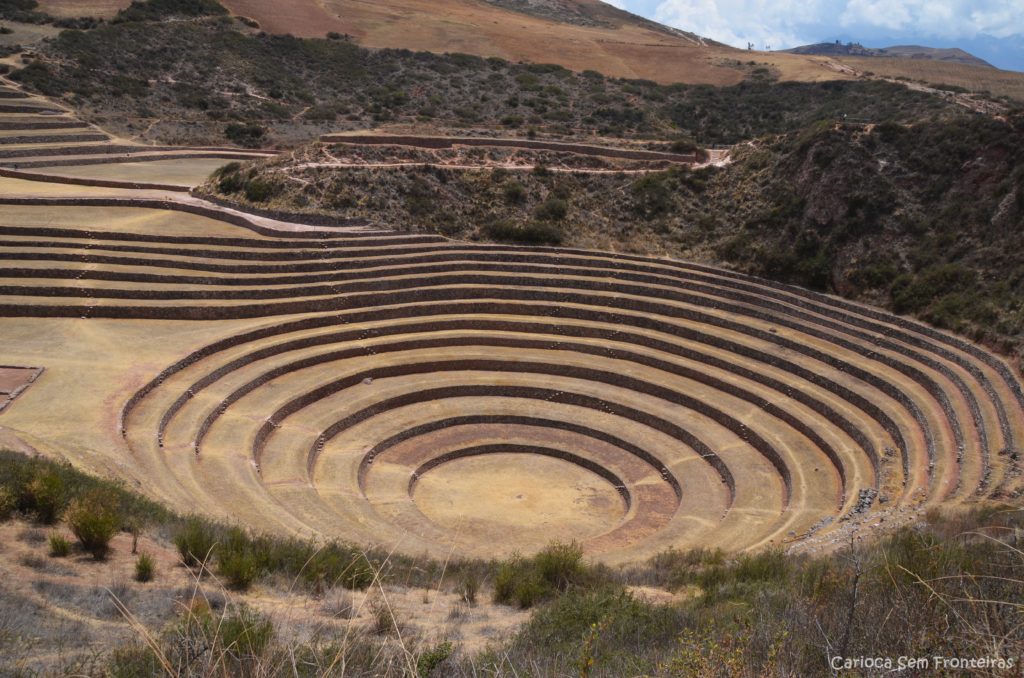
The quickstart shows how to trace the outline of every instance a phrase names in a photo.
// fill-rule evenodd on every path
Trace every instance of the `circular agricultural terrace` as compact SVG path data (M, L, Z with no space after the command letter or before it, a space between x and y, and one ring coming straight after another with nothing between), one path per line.
M318 533L395 546L404 551L488 555L536 549L553 539L578 539L588 553L614 562L643 557L671 545L753 548L828 529L853 512L978 499L1000 493L1015 477L1010 454L1024 431L1022 386L1004 362L963 340L870 308L718 269L675 261L566 249L467 244L430 236L364 230L275 233L251 225L236 238L50 228L2 228L4 258L21 264L4 271L2 315L204 321L262 318L254 328L212 343L155 374L123 407L119 426L132 454L192 497L220 506L258 528Z
M537 549L555 539L579 541L588 554L613 563L641 559L670 546L750 549L828 533L850 516L895 515L920 507L1006 496L1019 488L1018 452L1024 432L1024 391L1005 362L963 339L872 308L707 266L668 260L579 250L472 244L356 226L316 229L248 215L185 195L182 188L124 184L117 162L139 164L193 156L188 150L114 146L111 141L51 139L54 123L77 134L77 124L60 111L41 112L35 99L0 113L16 143L0 152L5 175L91 187L0 198L8 205L82 211L82 217L54 225L0 223L0 318L103 319L150 324L156 342L167 321L194 326L210 340L199 350L166 347L167 367L112 404L126 460L179 508L233 517L256 529L331 536L418 553L490 556ZM141 212L201 214L216 228L149 226ZM25 171L57 174L72 164L110 167L105 179L28 176ZM108 225L84 218L87 209L124 210L132 217ZM48 129L39 140L21 139L23 127Z

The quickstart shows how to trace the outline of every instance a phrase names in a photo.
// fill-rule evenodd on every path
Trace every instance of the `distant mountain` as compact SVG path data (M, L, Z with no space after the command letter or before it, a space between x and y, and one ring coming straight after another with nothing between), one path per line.
M994 68L991 64L963 50L956 48L934 48L914 45L879 48L869 48L857 43L844 43L837 41L802 46L783 51L789 53L807 55L830 56L882 57L919 59Z

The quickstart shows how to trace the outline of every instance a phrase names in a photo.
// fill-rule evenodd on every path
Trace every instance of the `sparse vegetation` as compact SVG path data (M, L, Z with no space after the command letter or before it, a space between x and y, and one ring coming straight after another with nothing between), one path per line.
M951 656L971 656L997 646L995 657L1015 657L1024 646L1019 617L1024 566L1017 541L1024 525L1024 513L1015 508L986 507L950 515L932 511L918 526L898 529L876 542L857 544L824 557L797 556L771 551L733 556L717 551L666 551L640 566L618 571L586 564L577 545L556 543L535 556L490 563L452 563L452 585L467 602L481 574L503 603L536 607L529 621L504 646L470 658L445 641L423 645L410 662L418 675L472 675L474 670L502 671L498 665L550 675L585 673L589 676L641 675L669 671L683 675L827 676L829 657L836 653L926 656L940 646ZM395 657L382 649L387 643L410 642L410 629L380 598L373 604L375 636L355 637L346 645L292 643L278 637L270 619L243 605L214 606L200 597L192 600L175 624L155 637L156 645L111 648L106 658L109 675L135 675L196 662L203 670L240 675L275 675L282 656L294 656L322 668L341 658L371 675ZM252 537L243 531L171 517L180 528L192 525L192 542L222 544L283 563L326 551L314 579L322 581L328 563L346 556L341 547L317 550L297 541ZM7 454L0 458L3 479L10 479L13 467L64 474L72 504L68 517L96 499L94 488L104 486L116 495L121 489L48 462ZM444 565L422 560L406 565L401 558L379 576L417 586L438 576ZM350 594L336 589L322 605L329 615L348 620L353 614ZM679 592L671 602L655 603L630 591L635 583ZM139 582L152 575L152 563L145 553L135 561ZM110 588L121 599L131 599L125 584ZM41 558L31 566L43 572L50 566ZM209 648L197 656L189 647ZM408 578L414 571L427 580Z
M834 119L845 114L856 118L910 120L929 115L960 116L957 108L938 99L883 82L775 83L766 77L731 87L666 85L577 74L555 65L519 64L458 54L439 55L398 50L365 50L346 40L308 40L262 34L246 34L220 16L222 8L210 0L152 0L131 5L113 23L85 32L65 32L45 47L43 58L13 76L46 94L72 93L111 119L151 118L153 113L191 124L155 127L150 134L190 134L203 143L217 143L224 136L242 146L265 145L279 131L332 120L341 112L352 127L371 127L387 121L427 119L456 126L472 124L573 135L582 128L604 135L683 136L700 144L731 143L761 135L792 131L820 119ZM166 16L209 18L190 21L154 22ZM481 92L507 91L507 95L481 98ZM417 97L409 97L410 83L416 83ZM124 97L126 83L134 94Z

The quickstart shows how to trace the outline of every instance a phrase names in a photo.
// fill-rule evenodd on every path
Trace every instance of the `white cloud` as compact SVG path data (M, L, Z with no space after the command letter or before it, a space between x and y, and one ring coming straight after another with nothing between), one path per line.
M620 9L625 9L625 5L624 0L601 0L605 3L611 5Z
M826 39L841 32L853 35L901 34L949 39L969 38L984 34L1001 38L1024 34L1024 3L1020 0L807 0L803 2L786 0L662 0L654 13L657 20L734 46L743 47L751 41L760 48L767 43L778 49Z
M778 48L801 43L801 26L820 20L822 7L827 4L826 0L807 0L803 2L790 0L774 2L767 0L664 0L656 9L655 18L664 23L688 30L721 42L744 48L748 42L753 42L759 49L768 44Z

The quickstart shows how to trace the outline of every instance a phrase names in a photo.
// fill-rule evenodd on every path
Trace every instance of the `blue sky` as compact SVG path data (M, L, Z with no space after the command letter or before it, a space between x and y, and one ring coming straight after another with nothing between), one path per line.
M840 40L860 42L873 48L901 44L917 44L935 47L960 47L1002 68L1024 71L1024 0L605 0L631 12L735 46L744 47L751 41L761 50L767 45L779 49L817 42Z

